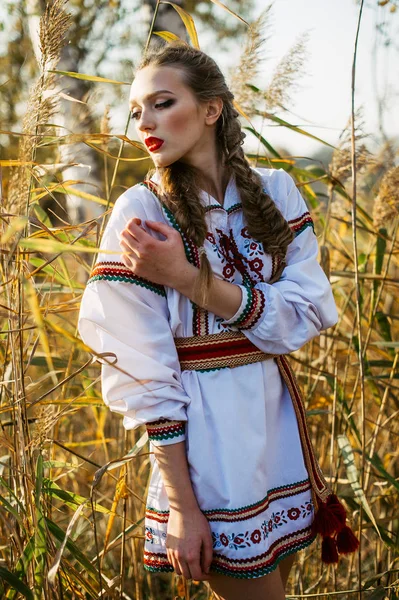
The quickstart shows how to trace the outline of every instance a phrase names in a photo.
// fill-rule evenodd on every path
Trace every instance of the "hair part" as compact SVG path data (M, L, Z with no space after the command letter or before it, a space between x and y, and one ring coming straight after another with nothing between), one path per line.
M287 248L293 237L291 229L272 199L263 189L261 178L250 166L244 154L242 147L245 137L233 102L234 96L227 86L225 79L217 64L209 55L181 41L174 41L146 52L138 66L137 71L149 66L166 66L181 69L184 82L191 90L199 104L218 97L223 101L223 109L216 123L215 139L223 165L227 168L229 174L234 174L237 187L240 194L244 219L251 237L263 245L264 252L275 257L280 265L272 280L278 280L284 267ZM177 161L166 167L152 168L147 173L148 178L156 171L159 175L162 200L173 213L175 218L185 235L201 248L204 243L207 232L205 209L200 200L201 184L201 173L196 167ZM200 269L194 296L202 307L206 304L208 292L213 276L212 268L204 251L200 258Z

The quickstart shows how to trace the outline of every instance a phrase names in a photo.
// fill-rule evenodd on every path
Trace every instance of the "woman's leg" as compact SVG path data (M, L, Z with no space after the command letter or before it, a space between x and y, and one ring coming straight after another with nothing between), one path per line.
M209 583L212 590L219 596L220 600L285 600L285 593L278 567L276 570L269 574L260 578L245 580L219 574L210 573L210 579Z
M288 556L280 561L279 566L280 573L284 589L286 589L287 582L289 577L290 571L295 561L296 555L296 553L293 554Z

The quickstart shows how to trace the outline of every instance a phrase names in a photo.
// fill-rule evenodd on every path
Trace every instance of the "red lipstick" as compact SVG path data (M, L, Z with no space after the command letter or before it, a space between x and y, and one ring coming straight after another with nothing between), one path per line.
M158 149L163 145L164 141L162 139L154 137L149 137L145 139L145 143L147 147L150 151L154 151Z

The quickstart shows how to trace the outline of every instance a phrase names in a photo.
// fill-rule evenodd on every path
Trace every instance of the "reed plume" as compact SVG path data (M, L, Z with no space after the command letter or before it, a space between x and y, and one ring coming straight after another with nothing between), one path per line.
M269 24L270 20L271 4L264 9L256 20L248 28L243 51L238 65L233 69L233 73L230 77L229 87L233 94L236 102L245 110L246 114L250 117L255 114L258 97L256 93L249 85L256 79L259 73L262 62L266 59L262 55L265 44L270 37L264 35L264 31Z
M349 118L346 124L340 135L338 144L333 153L329 167L331 175L343 183L350 178L352 174L351 141L351 121ZM360 108L356 111L355 118L355 132L356 166L358 174L360 174L371 165L375 163L375 159L364 143L358 143L369 136L364 130L363 110Z
M45 132L46 125L54 114L58 105L57 98L54 92L55 75L49 70L54 70L59 60L67 31L71 23L71 15L63 10L68 0L54 0L54 2L48 3L39 25L39 41L40 57L38 61L40 74L29 94L26 110L22 126L23 135L19 146L18 159L22 164L15 169L10 179L9 194L7 205L9 212L20 215L26 214L29 203L29 192L31 179L29 166L35 159L37 145L41 135Z
M299 87L298 79L302 79L305 73L304 68L306 57L306 47L309 37L307 33L302 33L290 49L283 57L278 64L274 72L270 83L263 95L266 105L267 110L273 110L277 108L282 108L291 103L293 94Z
M380 184L379 192L374 202L373 209L373 223L376 228L385 227L399 214L399 165L388 170L383 177Z

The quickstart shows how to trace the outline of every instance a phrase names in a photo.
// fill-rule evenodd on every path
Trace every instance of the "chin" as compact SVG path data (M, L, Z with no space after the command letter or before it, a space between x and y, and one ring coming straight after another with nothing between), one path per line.
M152 158L155 165L157 167L161 168L170 166L181 158L180 156L176 157L164 157L160 155L155 156L155 154Z

